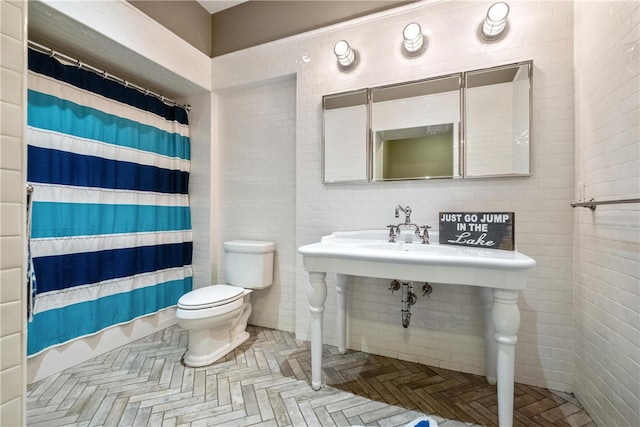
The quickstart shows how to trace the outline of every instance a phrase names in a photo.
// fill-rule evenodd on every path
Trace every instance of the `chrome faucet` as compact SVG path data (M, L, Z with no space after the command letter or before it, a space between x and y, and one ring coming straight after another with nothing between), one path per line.
M404 224L406 225L411 223L410 216L412 211L410 207L407 205L404 209L401 205L397 205L395 209L395 218L399 218L399 211L402 211L405 215L405 222Z
M410 216L412 211L408 205L404 207L397 205L395 209L395 217L399 219L399 212L402 211L405 215L405 222L395 225L391 224L386 227L390 229L389 234L389 242L394 243L396 237L400 235L401 231L401 228L414 228L414 233L418 238L422 240L422 244L429 244L429 236L428 229L432 227L426 225L420 226L411 222Z

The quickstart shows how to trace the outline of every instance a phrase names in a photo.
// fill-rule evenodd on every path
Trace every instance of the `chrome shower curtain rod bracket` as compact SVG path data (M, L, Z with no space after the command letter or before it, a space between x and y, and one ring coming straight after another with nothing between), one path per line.
M583 201L579 202L573 201L571 203L571 207L575 208L576 207L584 207L589 209L595 212L597 204L598 205L615 204L619 204L636 203L640 202L640 198L632 199L623 199L615 200L597 201L593 198L588 201Z

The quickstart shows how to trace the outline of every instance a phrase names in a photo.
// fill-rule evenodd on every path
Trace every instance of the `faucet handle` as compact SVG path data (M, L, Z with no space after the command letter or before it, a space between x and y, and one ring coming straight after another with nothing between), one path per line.
M390 243L394 243L395 242L395 238L397 235L396 233L398 230L397 226L396 226L392 224L387 226L388 229L389 227L389 241Z
M422 243L425 244L429 244L429 234L428 229L432 228L433 227L426 225L424 225L420 227L422 230L421 236L419 237L422 237Z
M399 281L395 279L390 283L390 285L388 289L391 291L392 295L395 291L399 290L401 285Z

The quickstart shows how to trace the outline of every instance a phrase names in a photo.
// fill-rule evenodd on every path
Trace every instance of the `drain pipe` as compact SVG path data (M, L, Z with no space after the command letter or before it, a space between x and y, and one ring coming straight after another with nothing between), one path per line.
M408 328L410 322L411 314L410 310L410 306L415 304L417 300L416 294L413 291L412 282L402 282L402 301L401 299L402 306L402 324L404 328Z

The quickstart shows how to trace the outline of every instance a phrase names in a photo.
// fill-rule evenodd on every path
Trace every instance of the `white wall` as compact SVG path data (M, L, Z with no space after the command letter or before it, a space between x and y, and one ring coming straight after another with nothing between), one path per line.
M26 28L27 2L10 2L2 0L0 4L0 198L0 425L24 425L26 401L24 397L26 370L26 338L25 248L26 191L25 183L26 167L26 148L23 141L26 124Z
M216 233L219 237L217 247L218 283L224 283L224 255L221 243L228 240L254 240L271 241L276 244L273 286L267 289L254 291L252 296L253 308L249 323L293 332L295 325L295 219L296 93L295 75L287 75L277 79L264 81L257 84L238 87L217 94L218 108L215 115L218 123L216 141L219 159L213 180L218 182L219 217Z
M211 143L214 126L211 114L213 102L211 92L205 92L199 95L194 95L179 101L192 107L188 115L190 127L191 157L191 168L189 184L189 192L193 233L193 287L198 288L209 284L216 279L215 273L214 258L216 252L213 238L216 225L212 213L215 206L213 197L214 193L211 176L212 172L216 170L214 161L216 157Z
M577 207L575 214L574 255L575 392L596 423L603 426L640 426L640 210L637 204L623 205L600 205L595 212ZM584 184L585 199L608 200L640 197L640 134L639 130L640 4L635 0L611 2L575 2L576 158L576 181Z
M271 79L297 72L296 120L295 199L295 242L286 256L297 275L287 294L295 293L295 332L298 339L310 339L306 274L294 247L313 242L332 231L365 228L382 228L393 220L393 209L396 204L411 205L415 221L436 226L438 211L514 211L516 215L516 240L519 250L536 259L538 266L530 273L529 286L519 299L522 320L516 352L516 381L570 392L572 385L572 211L569 204L573 196L573 6L571 2L528 1L511 3L510 30L505 40L490 44L481 43L476 32L491 1L461 2L422 2L213 59L213 90L233 91L248 84L267 85ZM533 151L533 177L497 180L449 180L324 186L321 182L321 95L528 60L534 60ZM399 295L390 295L385 280L359 279L350 299L349 348L480 374L484 365L480 306L476 288L435 285L431 299L419 298L409 330L401 327ZM421 23L429 40L424 56L408 59L400 51L402 28L412 20ZM339 72L332 50L336 41L345 38L360 53L360 65L350 73ZM329 276L329 292L325 314L326 343L336 344L334 278ZM255 222L265 219L259 208L252 212ZM225 203L233 203L233 195L224 194ZM271 202L267 196L261 200L266 207ZM255 120L255 127L265 123ZM220 140L221 147L229 142Z

